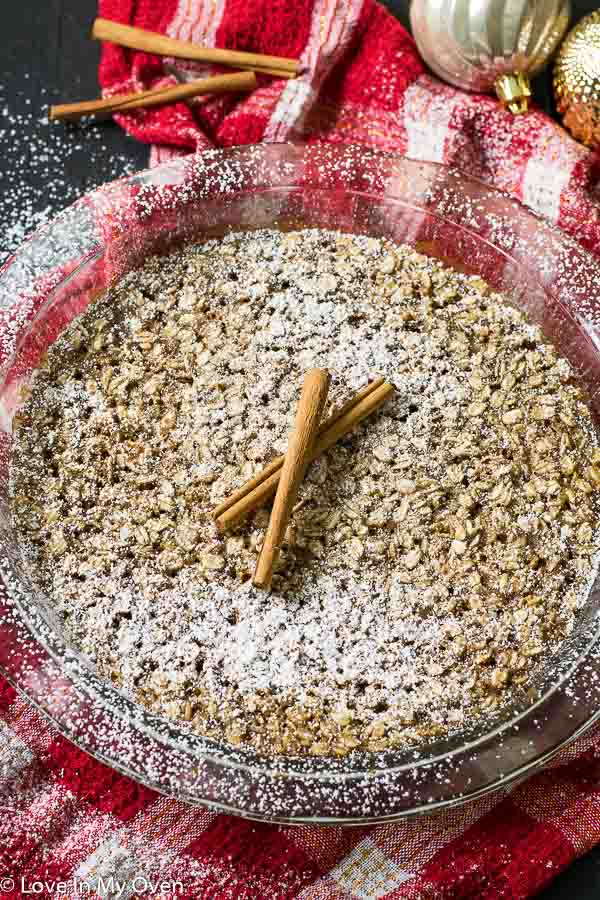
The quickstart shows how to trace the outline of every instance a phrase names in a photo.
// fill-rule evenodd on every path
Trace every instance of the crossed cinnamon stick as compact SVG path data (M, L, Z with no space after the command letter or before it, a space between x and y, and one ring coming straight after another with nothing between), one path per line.
M294 428L290 436L288 446L280 472L280 477L271 514L256 567L253 582L255 586L266 589L270 587L274 569L297 496L300 485L304 477L327 397L331 377L325 370L315 369L307 372L298 406Z
M302 479L306 466L328 450L352 430L365 418L377 410L394 392L394 387L382 378L378 378L363 388L319 427L318 420L313 442L305 440L302 445L305 462L303 470L299 465L301 476L296 485L296 490ZM212 516L219 530L223 532L237 524L258 508L264 505L277 493L283 478L283 467L293 445L297 456L298 445L293 438L301 427L306 431L307 408L301 403L299 409L288 453L275 459L256 476L247 482L212 511ZM294 479L286 479L286 491L289 498L294 488ZM281 533L275 535L274 545L281 542L285 527ZM319 402L319 394L313 391L314 404ZM281 513L283 506L279 507L278 519L282 520ZM288 502L289 510L294 505Z

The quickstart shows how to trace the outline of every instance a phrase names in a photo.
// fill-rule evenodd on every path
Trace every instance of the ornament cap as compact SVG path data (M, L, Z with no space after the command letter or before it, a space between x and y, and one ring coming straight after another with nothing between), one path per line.
M504 74L497 77L494 84L497 95L503 106L507 108L515 115L520 115L529 111L529 99L532 93L529 78L525 73L519 72Z

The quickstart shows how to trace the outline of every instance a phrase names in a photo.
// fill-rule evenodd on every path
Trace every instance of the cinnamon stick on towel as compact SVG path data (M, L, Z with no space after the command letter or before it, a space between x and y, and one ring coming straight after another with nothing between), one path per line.
M281 77L293 77L299 73L299 61L288 58L216 48L208 48L168 37L158 33L100 18L96 18L92 31L93 38L114 43L126 47L160 55L240 68L248 68L268 74L276 73Z
M317 433L329 390L330 374L324 370L314 369L307 372L298 406L294 428L290 437L269 522L257 564L253 580L254 586L269 589L274 569L297 496L300 485L303 480Z
M257 84L255 72L247 71L195 80L184 84L113 96L113 97L67 104L53 105L49 111L49 119L54 120L66 120L73 121L86 116L108 116L115 112L121 112L181 101L204 94L216 94L230 92L253 91Z

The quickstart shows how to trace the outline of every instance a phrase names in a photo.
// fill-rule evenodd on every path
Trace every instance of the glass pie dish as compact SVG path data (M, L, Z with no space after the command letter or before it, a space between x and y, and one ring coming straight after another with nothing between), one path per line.
M491 718L421 746L377 753L354 753L343 759L271 757L192 734L187 725L152 714L95 673L92 663L69 644L48 601L33 582L21 555L8 505L12 421L41 356L75 316L147 257L186 240L200 240L234 230L317 227L386 237L442 259L461 271L478 274L524 309L573 366L596 419L600 414L600 326L600 265L580 247L508 197L454 170L349 146L260 145L184 158L95 190L34 235L0 272L0 670L73 742L102 761L150 787L183 800L266 821L351 824L389 820L456 804L512 783L543 764L594 724L600 715L599 579L594 585L574 631L536 677L537 701L512 707Z

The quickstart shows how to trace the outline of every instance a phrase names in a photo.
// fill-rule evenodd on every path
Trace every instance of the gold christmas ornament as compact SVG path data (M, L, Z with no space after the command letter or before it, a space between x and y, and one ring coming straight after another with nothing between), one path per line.
M530 78L545 66L567 30L570 12L569 0L412 0L410 14L412 30L420 53L427 64L442 79L467 90L482 92L495 91L502 103L515 114L526 113L531 95Z
M562 45L556 60L553 83L556 106L565 126L575 138L588 146L600 145L600 10L584 18L571 31Z

